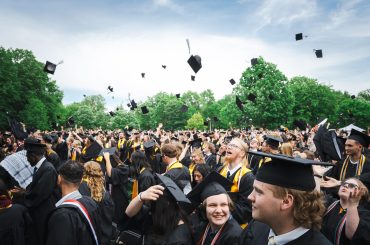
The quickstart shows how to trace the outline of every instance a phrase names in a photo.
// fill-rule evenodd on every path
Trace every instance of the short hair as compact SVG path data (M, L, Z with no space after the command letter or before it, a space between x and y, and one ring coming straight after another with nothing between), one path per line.
M176 158L178 156L178 152L177 148L174 144L168 143L166 144L164 144L161 148L161 152L162 154L167 156L171 158Z
M224 193L227 197L228 204L230 212L235 210L235 205L231 198L230 198L229 194L225 193ZM207 199L209 198L207 198L203 201L202 205L204 209L205 210L207 206ZM231 216L231 213L230 214Z
M73 184L78 184L81 182L84 172L84 168L81 164L77 162L72 160L68 160L65 164L63 164L59 170L59 175L66 181Z
M285 198L290 193L293 197L293 215L294 221L296 225L301 226L305 228L310 229L320 230L322 223L322 218L325 211L325 207L324 203L323 194L316 190L310 191L303 191L292 189L282 187L273 185L272 190L274 197L279 198Z
M204 142L204 147L207 146L208 146L209 149L212 154L215 154L216 152L215 145L213 143L209 142Z

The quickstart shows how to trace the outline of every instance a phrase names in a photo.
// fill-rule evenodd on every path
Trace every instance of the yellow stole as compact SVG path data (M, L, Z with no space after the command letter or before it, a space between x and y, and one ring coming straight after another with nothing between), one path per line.
M81 151L84 156L86 153L86 147L87 149L86 145L82 150L83 151Z
M139 191L138 188L138 181L136 178L133 183L132 188L131 198L133 199L137 196ZM143 167L140 171L140 174L146 169L144 168Z
M117 144L119 150L120 149L121 149L124 143L125 143L125 139L120 139L118 142L118 146Z
M339 180L341 181L345 180L346 176L346 174L347 168L349 164L350 158L348 155L344 162L341 169L340 178ZM354 176L358 176L362 173L364 162L365 164L366 158L364 155L361 155L359 162L357 165L356 171L356 175Z
M75 161L76 159L76 155L77 155L75 150L74 149L71 155L71 160Z
M195 168L197 164L193 163L192 162L189 166L189 171L191 176L192 175Z
M184 166L178 161L177 161L171 165L170 166L166 168L166 172L167 172L172 169L178 168L182 168Z
M245 175L246 173L251 172L251 170L245 166L242 166L237 172L234 177L233 182L233 184L230 191L233 192L238 192L240 181L241 177ZM221 175L226 178L227 176L228 169L227 165L225 166L224 166L220 172Z

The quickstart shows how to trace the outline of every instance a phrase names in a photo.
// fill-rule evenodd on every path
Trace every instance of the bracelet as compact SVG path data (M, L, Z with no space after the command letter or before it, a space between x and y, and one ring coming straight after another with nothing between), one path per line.
M139 202L143 203L144 202L141 197L142 193L141 191L138 196Z
M314 174L314 178L315 177L321 178L324 177L318 174Z

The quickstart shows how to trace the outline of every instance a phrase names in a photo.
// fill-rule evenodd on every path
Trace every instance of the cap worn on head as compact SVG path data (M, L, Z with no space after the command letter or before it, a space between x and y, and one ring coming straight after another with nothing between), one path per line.
M194 72L195 73L197 73L202 67L201 61L201 57L198 55L191 55L187 62L188 62L188 63Z
M312 167L312 165L317 165L332 166L333 164L305 159L289 157L284 155L270 154L259 152L255 152L249 151L250 154L258 155L264 157L264 161L258 171L256 176L256 180L273 185L279 186L285 188L293 189L303 191L313 191L316 185L315 182Z
M57 65L52 63L48 61L47 60L43 70L44 71L50 74L54 74L56 69L56 67Z
M264 136L266 143L271 146L277 148L279 147L279 144L283 142L283 140L279 138L269 135L265 135L267 136Z
M352 129L350 135L349 134L348 139L351 139L356 141L366 148L369 146L370 142L370 137L367 135L355 129Z
M25 139L24 146L27 151L41 154L44 153L45 149L46 149L46 145L41 143L42 142L38 139L33 137L30 137Z

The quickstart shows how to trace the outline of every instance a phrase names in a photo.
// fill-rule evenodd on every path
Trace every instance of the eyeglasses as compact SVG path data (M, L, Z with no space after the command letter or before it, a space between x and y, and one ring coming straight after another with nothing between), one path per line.
M230 143L226 146L229 147L239 149L243 149L241 147L235 144Z
M343 187L347 187L345 188L352 189L359 188L359 186L355 184L346 182L342 182L341 185Z

